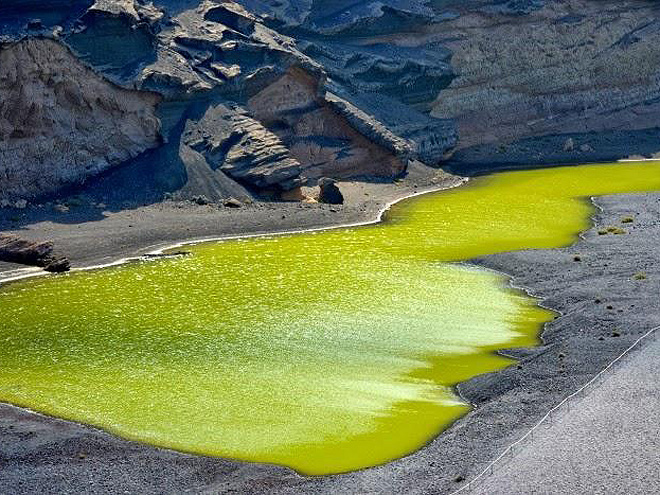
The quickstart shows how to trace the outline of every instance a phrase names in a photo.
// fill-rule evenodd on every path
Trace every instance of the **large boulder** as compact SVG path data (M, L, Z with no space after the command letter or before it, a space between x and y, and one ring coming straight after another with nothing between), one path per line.
M319 202L323 203L332 204L343 204L344 200L343 195L337 185L335 180L330 178L321 178L318 182L318 186L320 187Z
M36 242L23 239L16 235L10 234L0 234L0 260L14 263L41 266L45 266L52 258L53 246L52 242L48 241Z

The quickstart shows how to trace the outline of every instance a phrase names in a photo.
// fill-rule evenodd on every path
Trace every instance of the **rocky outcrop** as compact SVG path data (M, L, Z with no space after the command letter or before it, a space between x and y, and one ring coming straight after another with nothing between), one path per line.
M70 263L65 257L57 257L53 255L53 243L48 241L40 242L29 241L14 235L4 234L0 234L0 261L42 267L47 271L58 273L64 272L70 270Z
M213 164L232 178L253 189L277 189L285 191L324 175L336 177L350 177L370 175L395 177L405 168L407 148L405 142L397 148L370 139L363 132L367 125L380 126L375 117L365 115L353 120L334 109L325 87L327 72L323 66L298 49L295 40L265 26L258 17L237 3L225 2L220 5L210 2L201 2L197 8L183 11L172 20L173 26L163 29L159 35L159 46L168 46L168 62L160 49L157 64L145 67L142 86L168 94L174 98L181 97L181 88L185 88L185 94L218 91L235 114L232 125L243 128L245 139L233 145L231 153L204 153ZM170 74L165 88L161 87L164 73ZM217 143L210 148L218 149Z
M0 199L24 199L56 191L64 185L83 181L87 178L125 161L159 144L159 122L154 111L159 97L151 93L132 91L117 87L98 76L74 57L67 48L51 40L33 39L0 47Z
M339 177L375 176L392 177L401 174L413 149L406 140L395 135L373 115L355 110L347 112L336 103L343 100L326 90L327 72L323 66L297 48L295 40L265 26L259 16L237 3L202 1L188 8L164 10L170 15L166 20L153 22L154 16L141 15L138 2L120 2L112 9L104 2L97 2L81 20L86 26L66 39L77 51L109 78L124 84L130 81L139 88L159 93L169 102L179 102L194 111L177 109L175 115L168 115L167 105L161 108L161 118L169 123L165 126L166 140L173 146L175 141L199 154L209 165L195 168L217 179L221 173L255 192L290 190L324 175ZM120 21L133 27L132 37L136 29L150 35L153 41L153 61L146 55L131 59L119 57L112 64L99 57L84 55L85 38L98 36L97 26ZM201 193L198 187L187 185L180 187L179 196ZM139 72L135 74L135 65L143 61ZM210 197L216 199L217 193L211 192Z
M68 176L51 176L50 171L31 182L29 170L25 175L31 186L13 186L12 195L27 197L54 191L120 164L132 163L106 175L99 184L111 185L113 197L118 190L142 190L154 197L165 192L188 198L203 194L214 200L226 195L260 194L266 191L286 192L324 176L343 178L372 176L395 177L404 172L409 159L418 158L438 163L455 145L455 133L450 124L413 109L408 105L425 100L452 79L447 50L425 52L424 56L402 58L390 47L347 44L342 39L360 25L366 16L373 20L392 12L417 21L432 12L420 3L398 2L356 11L350 20L327 22L315 14L324 5L291 4L283 9L271 3L198 1L153 3L141 0L99 0L61 5L65 15L43 18L31 29L32 16L44 11L43 6L28 4L22 11L17 1L9 0L13 17L6 27L12 41L37 35L54 38L14 42L4 48L41 53L32 73L57 71L42 54L51 50L55 55L52 64L62 68L66 80L87 81L126 93L127 108L119 106L112 118L122 129L143 123L143 128L130 129L133 145L101 139L92 131L72 130L66 125L84 127L77 115L88 112L83 103L54 100L52 112L71 117L65 123L53 118L39 131L44 147L54 150L66 147L77 154L33 161L33 169L68 170ZM136 122L132 115L140 99L151 106L143 122ZM158 118L162 123L162 151L145 157L137 155L158 143ZM30 87L30 78L13 79L10 83L18 92ZM11 150L22 149L15 133L5 140ZM85 139L105 143L109 149L88 149ZM68 74L71 53L62 44L68 45L79 62ZM162 160L162 166L157 175L147 160ZM76 140L58 144L59 134L74 135ZM114 137L113 131L96 124L94 129ZM16 60L16 65L30 69L30 61ZM165 101L155 112L155 94ZM376 23L368 22L368 33L376 34ZM15 183L15 171L9 171L7 181ZM306 36L316 31L329 39ZM229 185L233 179L247 190ZM386 112L398 104L401 111ZM6 104L16 110L17 101Z
M211 168L218 170L239 182L262 189L269 189L278 185L295 187L300 182L301 164L294 159L278 137L267 129L257 120L249 116L246 110L236 106L217 105L209 107L201 119L197 122L189 121L182 139L185 144L204 156Z
M318 81L303 70L292 69L248 100L247 105L256 118L280 138L301 165L302 181L315 180L325 175L340 178L366 176L393 177L403 172L409 150L408 143L395 136L372 118L330 93L323 94Z

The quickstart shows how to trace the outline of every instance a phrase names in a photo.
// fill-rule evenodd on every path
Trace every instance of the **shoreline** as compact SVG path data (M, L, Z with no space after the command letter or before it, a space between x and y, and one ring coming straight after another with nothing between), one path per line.
M235 234L222 234L206 236L189 236L174 240L163 241L147 245L138 240L129 247L135 254L122 256L122 252L118 250L105 254L105 258L115 258L111 261L99 263L93 258L71 268L70 272L107 268L142 259L149 256L160 256L165 251L196 244L273 236L290 235L372 225L380 223L385 213L395 205L400 202L417 196L449 190L468 184L475 177L465 177L449 174L438 174L433 179L441 178L439 184L429 185L430 167L421 167L414 171L423 176L421 188L418 181L408 183L402 181L403 186L392 192L392 184L383 184L384 188L378 191L383 197L373 205L368 206L364 203L351 204L350 207L362 209L356 219L346 220L347 215L341 215L337 222L330 222L325 226L317 214L311 221L305 221L309 226L301 228L290 227L281 229L277 225L273 228L252 233L248 231ZM38 267L4 263L0 261L0 286L13 281L40 276L54 275ZM618 159L618 163L635 162L659 162L660 158L641 158ZM285 211L297 203L280 202L273 209ZM2 229L2 212L0 209L0 232L14 233L20 235L23 230ZM344 205L328 205L316 204L331 210ZM598 210L598 207L593 195L588 201ZM344 182L344 186L354 187L358 182ZM35 234L46 236L47 232L37 229ZM576 239L580 239L583 233L578 233ZM560 167L577 165L556 165ZM586 165L599 163L584 163ZM191 206L186 204L182 208Z
M0 440L10 439L26 431L41 430L46 445L54 444L59 450L53 451L38 446L30 456L39 462L45 457L64 475L83 480L93 468L75 457L59 453L62 441L75 446L90 445L94 471L120 485L140 487L139 493L177 493L185 489L217 493L348 493L358 491L390 494L392 490L410 493L451 493L470 480L509 444L524 433L554 404L586 382L636 337L638 331L660 319L654 312L652 296L660 289L660 272L656 275L660 252L655 238L660 235L660 228L655 221L660 212L660 192L626 194L590 198L594 207L589 230L578 233L573 244L562 248L498 254L467 261L469 265L491 269L506 276L512 289L524 291L541 305L562 315L545 325L539 334L540 345L534 348L502 350L502 354L520 362L498 372L480 376L456 386L457 394L472 406L472 410L418 451L384 465L342 475L307 478L279 466L240 463L236 461L187 455L120 439L86 426L0 405ZM622 236L598 236L598 227L618 220L624 213L636 215L629 234ZM650 272L648 283L631 282L630 277L642 265ZM127 456L137 465L125 471L116 469L112 463ZM0 458L19 463L24 456L8 456L0 449ZM577 253L583 258L579 263L572 260ZM179 470L181 465L187 466L181 476ZM146 470L139 462L152 466ZM58 435L66 430L65 440Z
M83 261L72 268L69 272L107 268L142 259L146 256L158 256L169 250L196 244L273 236L289 235L357 227L377 224L381 222L386 212L398 203L410 198L460 187L469 182L469 178L443 174L438 182L431 184L427 177L420 186L418 181L400 186L385 183L379 192L381 196L374 204L359 203L353 200L347 206L318 204L306 208L316 210L303 222L306 226L299 228L275 224L270 228L253 232L247 231L239 233L221 233L204 236L181 237L148 244L138 237L128 249L134 254L123 255L126 250L115 249L104 254L104 258L115 258L110 261L99 263L96 257L83 257ZM38 276L53 275L37 267L21 266L7 268L0 265L0 286L9 282ZM276 212L287 212L296 207L297 203L280 203L272 209ZM325 222L321 215L329 210L338 213L335 221ZM45 229L35 229L34 235L46 236ZM362 188L355 182L342 184L350 188ZM5 230L0 230L21 235L22 230ZM194 208L185 203L183 209ZM230 215L238 211L234 210L227 215L231 221ZM243 227L238 221L238 231ZM215 230L223 231L223 225ZM215 220L211 212L210 221ZM176 209L181 204L175 204ZM63 254L68 254L65 248ZM375 189L380 189L376 184Z
M561 409L565 404L569 404L571 400L576 399L582 394L588 394L597 383L599 379L604 379L611 374L616 373L615 365L631 358L631 354L635 350L651 344L652 335L660 330L660 326L656 326L649 330L636 340L627 348L599 372L583 385L573 392L569 394L560 402L546 412L539 421L535 424L521 437L510 445L498 456L486 466L486 468L479 473L474 478L467 480L467 483L450 494L454 495L466 490L470 491L474 488L478 489L479 484L487 480L489 471L492 473L494 468L499 467L506 462L502 460L509 454L513 455L514 448L523 447L527 439L533 440L533 436L534 432L544 425L551 425L551 416L560 414Z

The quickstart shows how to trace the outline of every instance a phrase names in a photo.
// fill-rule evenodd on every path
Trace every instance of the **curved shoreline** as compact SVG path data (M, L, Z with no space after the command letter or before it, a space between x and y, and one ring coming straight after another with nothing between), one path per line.
M564 315L546 324L540 336L543 344L534 349L510 349L504 354L520 361L522 368L511 366L497 373L481 376L459 385L461 399L477 407L419 451L386 465L345 475L308 479L274 466L248 464L220 459L189 456L119 439L87 426L29 413L18 408L0 405L0 435L9 441L22 431L32 431L37 423L42 437L58 446L58 431L65 429L71 441L81 445L99 444L91 450L98 461L96 475L121 484L133 481L147 487L142 493L180 493L184 488L192 492L214 490L219 493L345 493L348 488L369 490L374 493L386 493L393 487L425 493L452 493L460 486L459 477L469 480L547 411L548 407L559 401L609 362L616 351L635 339L635 331L658 321L649 294L657 293L660 277L656 264L649 265L649 278L641 291L631 292L625 274L632 275L643 263L660 258L660 248L653 241L660 233L660 227L655 220L660 211L660 193L625 193L620 195L591 197L594 209L587 229L578 233L575 241L566 247L499 254L468 261L470 265L486 267L506 276L512 288L521 289L547 307ZM21 444L19 452L27 451L52 463L60 476L72 477L84 484L90 473L79 461L41 447ZM599 236L596 229L619 220L623 214L636 216L629 236ZM151 462L158 468L159 483L168 483L169 488L152 487L154 473L140 464ZM128 457L136 466L130 469L116 469L113 464ZM613 326L626 330L620 338L609 335ZM624 309L623 313L605 309L607 303ZM563 359L568 367L563 373L555 364ZM613 268L600 274L603 259ZM22 469L24 456L16 457L17 469ZM575 254L582 256L582 263L572 261ZM625 310L631 301L636 303L633 311ZM12 430L2 429L4 418ZM603 304L593 304L596 297L603 300ZM8 463L6 473L5 480L11 477ZM620 247L633 248L628 252ZM181 466L188 470L181 474Z
M166 251L183 247L205 243L290 235L318 232L374 225L382 222L384 214L398 203L414 197L458 188L468 183L471 179L458 176L456 181L446 186L433 187L401 196L386 202L376 213L375 218L354 222L317 227L311 227L302 229L280 230L250 234L223 235L177 241L156 248L159 244L138 248L149 250L138 256L123 257L111 262L72 268L69 273L107 268L118 266L135 261L143 260L145 256L160 256ZM26 271L26 273L4 277L0 271L0 286L7 283L28 278L33 278L39 276L56 276L37 267L27 267L16 270Z
M382 192L383 197L393 197L375 210L366 209L363 214L359 214L358 217L368 217L362 220L334 223L324 226L314 226L322 223L320 217L310 222L310 227L300 229L292 228L276 229L272 231L264 230L257 233L245 233L205 236L201 237L195 236L174 241L159 242L152 244L137 241L132 247L133 251L145 251L138 255L123 256L117 257L112 261L101 263L92 262L91 264L84 263L80 266L72 268L71 272L107 268L142 259L146 256L155 256L162 255L164 251L180 247L208 242L219 242L233 240L306 233L364 226L380 223L384 214L394 205L409 198L456 188L469 183L470 177L450 176L445 178L446 184L438 186L423 185L419 191L416 189L403 195ZM4 284L23 279L49 275L54 275L37 267L26 266L3 271L0 267L0 288ZM635 162L658 162L660 158L619 159L618 163ZM39 233L40 238L46 237L46 233ZM585 163L582 165L591 165L600 163ZM593 196L590 201L595 205ZM428 178L422 182L429 183ZM231 216L226 217L231 220ZM241 230L250 230L246 228Z

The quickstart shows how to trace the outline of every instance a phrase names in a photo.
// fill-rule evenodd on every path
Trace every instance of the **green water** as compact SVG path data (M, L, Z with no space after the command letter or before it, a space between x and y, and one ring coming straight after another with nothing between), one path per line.
M336 473L376 465L415 451L468 409L451 391L456 383L511 364L493 352L500 348L535 345L541 325L553 317L522 293L506 289L506 280L497 274L454 263L474 256L516 249L562 246L573 241L577 233L588 226L591 209L584 196L660 189L660 165L634 163L505 173L475 180L467 187L410 199L394 207L383 224L324 232L194 245L192 257L126 264L120 267L15 282L0 288L0 400L102 427L124 437L189 452L286 465L306 474Z

